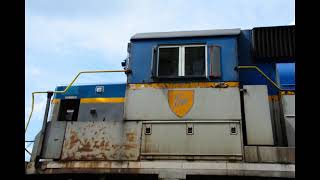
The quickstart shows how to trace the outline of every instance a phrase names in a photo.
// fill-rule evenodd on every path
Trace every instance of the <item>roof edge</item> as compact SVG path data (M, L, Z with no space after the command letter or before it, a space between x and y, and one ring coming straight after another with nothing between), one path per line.
M222 29L208 30L204 30L184 31L180 31L162 32L158 32L142 33L138 33L132 36L130 40L146 39L150 39L175 38L192 37L196 37L215 36L224 36L239 35L240 33L240 28L235 28L237 29Z

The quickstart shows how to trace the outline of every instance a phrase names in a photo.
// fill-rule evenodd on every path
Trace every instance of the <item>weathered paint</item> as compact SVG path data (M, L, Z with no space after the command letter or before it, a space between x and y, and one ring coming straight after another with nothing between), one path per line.
M284 147L264 146L244 146L244 148L245 162L258 163L273 163L290 164L294 164L295 162L295 148L293 147Z
M135 174L158 174L162 177L169 174L171 178L176 178L185 179L187 175L206 175L247 176L270 177L274 177L295 178L295 164L281 164L259 163L239 163L233 162L201 161L203 162L195 161L158 161L154 160L154 161L102 161L71 161L67 162L63 161L57 162L43 162L40 173L47 174L72 173L94 173L98 174L109 173L117 173L124 174L122 173ZM26 174L35 174L34 163L33 162L27 164Z
M241 119L240 98L240 93L238 87L231 87L227 88L192 88L170 89L164 89L146 88L134 90L129 88L126 92L125 112L124 117L127 120L199 120L220 120ZM168 99L168 90L194 90L194 102L192 107L188 113L184 116L180 118L176 116L176 114L172 112L169 106Z
M233 156L233 159L242 160L242 147L241 134L240 121L221 121L217 122L213 121L203 121L199 122L195 121L190 121L174 122L166 121L153 123L150 121L143 124L142 140L141 147L141 155L148 159L163 159L161 157L165 156L165 159L181 159L181 158L172 156L181 156L185 159L228 159ZM192 134L187 134L187 128L189 124L193 127ZM147 126L151 126L151 134L146 134L145 131ZM235 127L237 133L233 134L231 133L231 127Z
M149 88L162 89L166 89L171 88L169 89L182 88L216 88L235 87L239 87L239 82L190 82L186 83L157 83L139 84L128 84L128 89L132 89L133 90L138 89Z
M62 152L62 160L137 160L139 156L140 136L141 124L136 122L125 122L127 123L116 121L112 122L110 121L108 122L71 122L67 124L65 139Z
M51 121L47 123L46 133L44 141L45 146L44 144L42 151L41 158L48 159L60 159L61 155L61 152L63 144L64 138L67 122L65 121Z
M247 141L248 145L274 145L273 132L271 118L269 103L268 96L268 90L266 85L246 85L242 87L247 91L244 94L244 105L246 129Z
M281 97L281 101L283 112L283 118L285 123L285 129L287 140L288 146L291 147L295 147L295 95L282 95Z
M280 106L280 99L279 95L275 95L277 96L269 96L269 104L271 117L272 127L273 128L274 144L277 146L285 146L286 143L285 142L283 128L284 128L283 125L284 123L282 122Z
M52 104L56 104L60 103L60 99L54 99L56 98L52 99Z

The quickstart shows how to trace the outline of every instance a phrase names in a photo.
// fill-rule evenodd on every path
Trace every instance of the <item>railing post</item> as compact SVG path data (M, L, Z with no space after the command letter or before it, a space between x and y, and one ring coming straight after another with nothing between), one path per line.
M53 94L53 92L47 92L47 99L45 112L42 126L41 133L38 146L37 148L35 160L35 165L37 169L39 165L39 161L41 157L42 152L42 148L45 136L46 130L46 128L48 117L50 106L51 98Z

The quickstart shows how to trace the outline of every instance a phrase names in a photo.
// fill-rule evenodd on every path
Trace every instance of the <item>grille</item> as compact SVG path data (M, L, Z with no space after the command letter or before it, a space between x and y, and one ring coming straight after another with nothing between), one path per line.
M265 27L253 28L252 33L253 38L252 43L253 56L254 56L256 60L263 59L267 60L295 59L295 26L280 26L278 27Z

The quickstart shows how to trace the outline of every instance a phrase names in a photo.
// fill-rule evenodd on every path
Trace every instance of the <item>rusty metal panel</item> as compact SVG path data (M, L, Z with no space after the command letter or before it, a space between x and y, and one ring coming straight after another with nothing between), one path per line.
M231 156L237 156L242 158L242 146L240 122L230 121L198 121L200 122L192 121L173 122L167 121L166 122L160 121L150 121L148 122L144 122L142 132L141 155L146 156L150 156L150 159L163 159L162 157L169 159L182 159L177 157L171 158L174 156L183 156L183 159L204 159L202 157L209 159L227 159ZM151 128L150 133L146 133L147 128Z
M140 144L141 127L141 123L137 122L109 121L103 122L68 122L66 132L61 159L66 160L137 160L139 156Z
M125 119L128 120L199 120L237 120L241 119L240 96L239 87L229 87L227 88L197 88L157 89L151 88L133 89L129 89L126 91L125 114ZM170 91L194 91L193 99L193 105L186 114L182 117L175 114L174 110L172 110L169 104L168 93Z
M73 161L69 162L61 161L42 162L41 169L34 169L34 162L27 162L26 174L80 174L86 173L101 174L151 174L157 174L160 176L174 179L186 179L187 175L213 175L226 176L231 177L236 175L240 179L253 179L249 177L255 176L255 179L260 179L257 177L269 177L264 179L282 179L278 177L289 178L295 178L295 164L263 163L249 163L239 162L217 161L159 161L156 160L152 161ZM233 179L238 179L238 178L230 178Z

